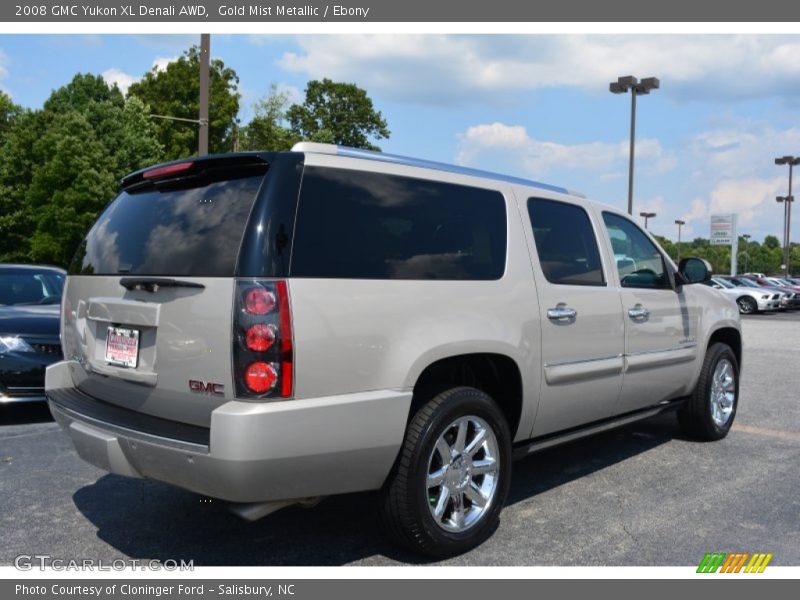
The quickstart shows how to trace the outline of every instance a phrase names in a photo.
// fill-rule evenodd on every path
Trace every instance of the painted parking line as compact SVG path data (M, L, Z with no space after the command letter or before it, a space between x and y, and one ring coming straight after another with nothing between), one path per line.
M763 435L777 438L788 439L794 441L800 442L800 432L773 429L736 423L735 422L731 428L735 431L740 431L746 433L750 433L758 435Z

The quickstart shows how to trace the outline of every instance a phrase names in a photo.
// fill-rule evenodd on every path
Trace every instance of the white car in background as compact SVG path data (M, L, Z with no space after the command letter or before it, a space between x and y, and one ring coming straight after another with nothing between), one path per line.
M741 286L738 286L727 280L718 277L714 277L706 284L719 290L727 296L731 297L737 304L740 314L753 314L758 312L778 310L781 308L781 294L767 289Z

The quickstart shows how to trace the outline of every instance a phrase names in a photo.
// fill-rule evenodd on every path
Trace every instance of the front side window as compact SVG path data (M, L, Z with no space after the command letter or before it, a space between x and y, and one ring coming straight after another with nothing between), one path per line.
M654 288L658 289L671 287L663 258L657 247L637 225L625 218L612 213L604 212L603 217L610 239L621 284L623 287L646 288Z
M547 280L553 284L601 286L605 285L600 256L594 231L587 213L579 206L557 201L535 198L530 198L528 202L528 209L541 268Z

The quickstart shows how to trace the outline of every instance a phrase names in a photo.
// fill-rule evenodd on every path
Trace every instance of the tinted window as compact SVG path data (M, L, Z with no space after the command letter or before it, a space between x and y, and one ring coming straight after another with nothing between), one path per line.
M597 242L588 215L581 207L557 201L533 198L528 200L528 210L541 267L545 276L551 283L567 285L605 285Z
M203 182L200 186L184 187L149 188L136 192L124 192L111 203L92 228L73 261L70 272L86 274L127 274L217 276L232 276L244 229L253 203L264 176L251 176Z
M52 272L19 272L17 273L0 273L0 305L9 305L58 304L61 300L64 278L60 273Z
M506 247L506 215L504 198L499 192L426 180L356 171L307 167L304 171L293 245L291 276L328 278L482 280L501 278L504 271Z
M603 217L611 242L622 287L653 288L671 288L663 258L657 247L637 225L625 218L605 211Z

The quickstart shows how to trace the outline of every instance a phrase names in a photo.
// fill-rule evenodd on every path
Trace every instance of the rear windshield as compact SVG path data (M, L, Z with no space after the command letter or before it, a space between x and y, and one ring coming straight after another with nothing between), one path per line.
M375 279L487 280L500 278L504 273L506 256L506 214L504 197L497 191L420 179L350 170L307 167L303 176L291 261L291 275L295 277Z
M251 169L246 176L216 180L202 180L202 185L186 186L149 187L139 191L123 192L111 203L92 228L77 253L70 268L70 273L107 275L128 274L200 276L233 276L238 252L251 208L264 179L263 172L255 177Z

